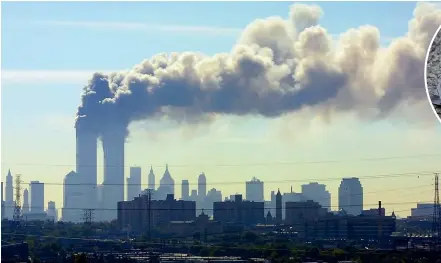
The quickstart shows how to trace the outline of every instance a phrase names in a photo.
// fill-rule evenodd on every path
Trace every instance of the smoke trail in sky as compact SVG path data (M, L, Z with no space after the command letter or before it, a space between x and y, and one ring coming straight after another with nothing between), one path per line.
M337 112L358 112L378 117L388 116L402 102L410 104L426 99L424 84L424 58L431 39L441 21L441 10L429 3L418 3L406 35L393 41L386 47L380 47L380 33L378 29L368 25L348 30L336 40L318 23L323 13L319 6L298 4L291 5L288 19L273 17L254 21L245 28L231 52L207 56L194 52L159 54L138 64L128 71L108 74L95 73L84 90L76 121L98 132L108 129L126 129L132 121L164 116L182 122L198 122L207 121L218 115L257 115L273 118L305 108L324 108Z

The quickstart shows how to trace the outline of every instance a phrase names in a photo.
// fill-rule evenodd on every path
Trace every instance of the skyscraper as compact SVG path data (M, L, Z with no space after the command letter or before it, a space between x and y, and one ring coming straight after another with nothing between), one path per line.
M302 194L305 200L310 200L314 201L318 203L324 208L326 208L329 212L331 208L331 197L330 193L326 189L326 185L322 184L318 184L317 182L313 182L311 183L302 185Z
M79 176L76 172L72 171L65 176L64 180L63 197L62 220L68 222L73 222L77 223L82 221L82 209L84 208L82 205L82 186L78 184L80 184L80 180Z
M206 196L207 192L206 187L206 177L204 173L201 173L198 178L198 196L200 200L203 200Z
M130 167L130 176L127 180L127 201L131 201L141 193L141 167Z
M2 220L5 216L5 205L3 191L3 182L1 182L1 218Z
M84 126L85 123L78 122L76 125L76 172L78 181L77 182L77 190L78 198L81 198L81 208L96 208L96 196L97 174L97 145L98 135L89 128Z
M48 220L54 221L54 222L58 221L58 215L56 207L54 201L49 201L48 204L47 212L47 216Z
M166 165L166 169L160 181L160 186L158 189L159 194L162 198L163 200L169 194L173 194L174 196L174 181L169 171L168 165Z
M24 189L23 196L23 203L22 212L25 213L29 213L29 197L28 190L26 189Z
M106 221L110 221L117 218L117 205L119 201L124 201L124 178L125 180L124 171L125 168L124 163L125 141L125 127L113 126L101 135L104 155L104 173L103 204L102 219Z
M156 190L155 189L155 175L153 171L152 166L150 167L150 171L148 175L148 189Z
M282 222L282 196L280 192L280 190L279 189L276 195L276 222L277 224L281 224Z
M31 181L30 184L31 203L30 210L31 213L44 213L44 183L42 183L38 181Z
M5 201L8 202L12 202L13 200L13 178L9 169L8 172L6 179L6 186L5 193L6 191Z
M263 202L264 200L264 183L256 178L254 176L251 181L247 181L246 184L246 200L251 201L259 202Z
M13 198L13 190L14 192L13 185L13 178L9 169L6 177L5 196L5 217L9 219L12 219L13 217L13 213L15 205Z
M351 178L343 178L339 187L339 210L343 210L347 213L351 215L355 215L356 216L361 214L363 209L363 188L358 178L353 177Z
M189 181L187 180L182 180L182 184L181 188L182 187L181 191L182 193L182 198L180 199L185 200L189 200Z

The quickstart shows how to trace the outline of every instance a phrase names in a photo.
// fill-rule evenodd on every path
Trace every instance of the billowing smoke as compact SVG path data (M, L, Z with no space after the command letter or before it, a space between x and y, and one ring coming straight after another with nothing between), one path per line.
M304 108L328 109L333 112L351 112L376 118L388 116L400 103L411 104L426 99L424 80L424 65L425 55L431 39L441 21L441 12L434 4L418 3L414 11L414 17L409 23L409 31L405 36L392 40L387 47L380 46L380 33L378 29L368 25L349 30L336 39L318 24L323 12L319 6L295 4L291 7L288 19L273 17L254 21L245 28L236 44L229 53L222 53L210 56L192 52L161 54L145 60L127 72L117 72L106 75L95 73L84 90L78 112L77 122L99 132L109 129L126 129L131 121L167 116L181 122L198 122L208 120L217 115L258 115L272 118L298 111Z

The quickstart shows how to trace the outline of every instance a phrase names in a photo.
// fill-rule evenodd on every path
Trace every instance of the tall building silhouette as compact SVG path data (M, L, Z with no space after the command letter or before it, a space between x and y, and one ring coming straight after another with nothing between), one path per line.
M101 214L103 221L110 221L117 218L117 205L119 201L124 201L124 178L125 180L124 171L125 166L124 164L125 142L125 128L117 127L113 127L102 134L102 140L104 156L104 170L103 193L103 210Z
M44 213L45 208L44 201L44 183L37 181L31 181L30 184L30 196L31 194L30 203L30 213Z
M130 167L130 176L127 180L127 201L131 201L141 193L141 167Z
M343 210L347 213L351 215L355 215L356 216L361 214L363 210L363 188L358 178L353 177L351 178L343 178L339 187L339 210Z
M83 208L95 208L97 177L97 145L98 135L86 127L81 123L77 123L75 129L76 127L76 171L77 177L76 183L79 184L76 190L78 200Z
M182 198L180 199L185 200L189 200L189 181L187 180L182 180L181 191Z
M198 178L198 195L201 201L205 198L207 193L206 182L206 177L204 173L201 173Z
M82 215L83 203L82 194L83 188L82 190L82 185L78 185L82 182L79 176L76 172L72 171L65 176L63 184L63 201L62 216L62 220L68 222L73 222L77 223L82 222Z
M3 186L3 182L1 182L1 218L2 220L5 216L5 206L3 190L4 189Z
M23 196L23 201L22 212L25 213L29 213L29 194L27 189L24 189Z
M279 189L276 195L276 222L277 224L281 224L282 222L282 196L280 192L280 190Z
M165 199L166 196L170 194L174 195L174 181L169 171L168 164L166 164L166 168L164 173L163 176L160 181L160 185L158 189L158 194L160 197L160 199Z
M48 207L46 213L47 211L47 219L55 222L58 221L58 212L56 208L55 202L53 201L49 201L48 203Z
M247 181L246 184L246 200L251 201L259 202L263 202L264 200L264 183L256 178L254 176L251 181Z
M155 189L155 175L153 171L152 166L150 167L150 171L148 175L148 189L156 190Z
M5 217L9 219L12 219L13 217L13 213L15 205L13 197L14 196L13 191L14 193L13 182L13 178L9 169L6 177L5 196Z
M330 193L326 189L326 185L317 183L318 182L313 182L311 183L302 185L302 194L305 200L310 200L314 201L318 203L324 208L326 208L329 212L331 209L331 197Z

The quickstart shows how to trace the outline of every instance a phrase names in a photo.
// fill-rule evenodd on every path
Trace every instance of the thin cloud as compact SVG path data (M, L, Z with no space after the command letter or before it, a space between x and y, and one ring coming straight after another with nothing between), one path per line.
M196 26L174 25L163 25L143 23L131 22L117 22L95 21L66 21L48 20L43 21L36 21L32 23L42 25L48 26L71 27L78 27L91 29L98 30L134 30L141 31L139 30L150 31L159 31L180 33L195 34L222 35L237 35L244 29L240 28L219 27L207 26Z

